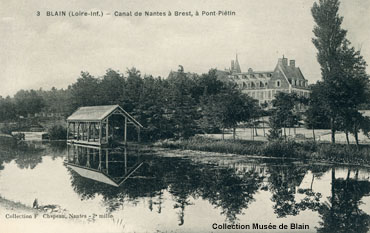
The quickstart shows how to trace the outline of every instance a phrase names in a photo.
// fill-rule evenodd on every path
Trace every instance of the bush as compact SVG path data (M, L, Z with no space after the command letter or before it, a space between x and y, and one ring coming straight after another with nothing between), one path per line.
M17 129L17 128L14 124L4 123L0 125L0 133L8 134L10 135L12 131L18 130Z
M290 158L297 157L301 157L299 153L297 153L298 143L297 143L293 141L289 141L285 142L281 140L277 140L279 141L272 141L267 143L262 150L262 153L265 155L275 157L281 157Z
M286 141L279 139L268 142L236 140L220 140L196 136L186 140L165 140L155 143L154 146L164 147L172 149L184 149L223 153L228 153L244 155L255 155L285 158L294 158L331 161L345 163L352 163L359 164L370 163L370 147L363 145L358 148L354 145L326 144L320 144L313 141L295 142L297 141Z
M56 125L52 127L48 130L49 138L51 140L65 140L67 135L67 129L64 127L60 125Z

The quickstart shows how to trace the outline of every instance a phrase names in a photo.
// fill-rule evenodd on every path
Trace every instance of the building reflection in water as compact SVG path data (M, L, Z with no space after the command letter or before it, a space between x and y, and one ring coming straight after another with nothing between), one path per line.
M117 187L121 185L130 177L144 164L140 156L128 156L126 147L118 149L105 148L72 144L68 144L68 149L67 158L65 162L66 166L73 170L81 176L89 179Z
M186 224L185 217L189 205L194 205L197 198L209 203L215 208L220 210L220 214L226 217L227 222L237 222L252 202L256 201L256 196L261 195L265 192L270 193L270 198L263 201L272 208L276 218L283 218L300 215L304 210L317 214L320 219L316 231L321 232L350 232L352 228L360 232L368 232L370 224L370 216L360 208L364 196L370 196L369 170L352 170L348 167L342 168L329 165L321 165L274 161L238 161L225 159L196 161L185 158L158 156L126 149L116 150L82 146L68 145L68 157L65 163L71 172L71 184L82 200L93 199L98 195L102 195L104 205L110 213L117 210L125 203L136 203L140 200L148 200L148 208L161 214L163 205L176 210L179 226ZM331 192L327 192L315 183L331 186ZM348 171L347 175L343 176L344 171ZM170 194L171 198L165 197Z

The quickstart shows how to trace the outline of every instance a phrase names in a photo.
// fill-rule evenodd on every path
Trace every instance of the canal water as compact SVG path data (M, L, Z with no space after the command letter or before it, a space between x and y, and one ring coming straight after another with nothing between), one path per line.
M113 150L62 144L55 144L38 142L9 147L5 145L1 146L0 157L0 229L5 229L9 232L369 232L370 222L370 169L363 167L339 166L289 160L263 159L253 159L242 157L218 156L207 155L197 156L182 155L181 153L168 155L138 148L117 149Z

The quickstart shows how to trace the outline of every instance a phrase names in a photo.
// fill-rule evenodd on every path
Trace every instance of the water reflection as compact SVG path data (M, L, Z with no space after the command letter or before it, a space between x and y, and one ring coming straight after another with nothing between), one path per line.
M72 145L68 145L67 150L59 145L38 144L20 146L0 156L0 169L7 170L7 164L15 163L17 169L30 171L38 170L40 164L49 163L64 154L64 166L60 165L65 173L57 174L51 173L45 175L54 176L64 175L69 186L64 192L70 192L79 198L70 204L99 203L98 207L109 213L121 215L128 208L143 208L159 218L170 219L172 215L177 229L188 229L196 226L187 219L191 219L191 215L197 215L197 205L207 206L206 213L216 212L223 220L230 222L250 223L256 213L266 213L266 221L293 222L305 221L304 216L310 216L309 224L319 232L368 232L370 224L369 212L360 207L364 198L370 195L369 170L364 168L338 167L331 165L322 165L276 160L263 160L227 157L169 157L156 155L151 151L143 151L136 148L109 149ZM5 182L10 183L0 170L0 195L3 195L1 185ZM54 162L61 163L61 157ZM47 155L53 160L43 158ZM69 193L70 198L74 197Z
M43 143L41 142L28 142L22 141L18 143L4 144L0 144L0 170L4 169L4 164L14 160L20 169L34 169L38 164L42 162L42 157L46 155L51 155L53 159L63 156L65 152L66 146L64 142Z
M311 190L307 189L299 189L302 181L309 169L309 166L297 166L291 163L286 165L280 166L269 166L269 190L272 194L271 200L274 202L274 206L273 206L275 214L279 217L285 217L289 215L296 216L300 211L308 209L315 210L319 204L321 193L316 193ZM299 194L304 194L305 196L301 201L297 202L296 195L299 190Z
M318 211L321 217L320 226L317 232L356 232L365 233L369 231L370 221L370 215L361 210L359 207L362 197L370 195L370 182L367 180L359 180L358 174L358 170L355 171L355 177L350 179L351 169L348 169L347 178L336 178L335 168L331 172L332 181L331 192L331 197L328 197L329 201L321 204Z
M65 164L69 168L83 177L103 183L117 187L123 184L135 171L141 167L143 163L140 156L128 156L126 147L115 150L106 148L83 146L68 144L68 155Z

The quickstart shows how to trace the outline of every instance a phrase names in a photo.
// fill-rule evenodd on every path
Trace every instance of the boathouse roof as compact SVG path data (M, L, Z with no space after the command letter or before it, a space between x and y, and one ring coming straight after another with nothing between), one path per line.
M108 117L112 114L115 113L119 113L124 115L129 118L132 123L140 127L144 127L122 108L118 105L104 105L102 106L91 106L81 107L77 109L74 113L67 118L67 121L71 122L76 121L74 122L83 121L101 121Z

